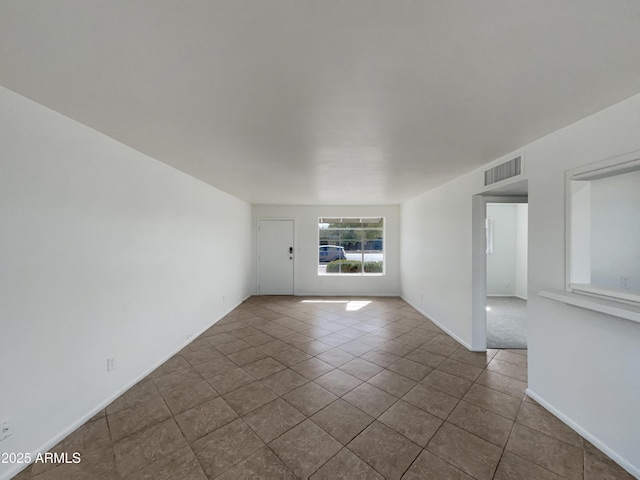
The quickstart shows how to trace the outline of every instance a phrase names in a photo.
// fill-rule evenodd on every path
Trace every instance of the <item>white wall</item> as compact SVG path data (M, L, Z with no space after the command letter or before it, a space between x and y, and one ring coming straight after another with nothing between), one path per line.
M565 239L564 230L565 170L639 149L640 99L638 95L534 143L527 148L527 168L529 179L529 252L529 305L528 340L530 352L529 383L531 390L572 421L581 426L597 440L611 449L627 467L633 467L636 476L640 476L640 376L637 369L640 364L640 324L558 303L538 296L539 290L553 288L564 289Z
M627 278L628 290L640 294L640 172L632 172L626 174L602 179L591 182L591 283L607 288L616 289L621 288L621 277Z
M478 175L468 174L407 202L401 206L401 278L403 298L419 309L467 347L471 349L471 294L472 286L471 275L472 255L471 244L472 198L470 193L477 184Z
M627 469L640 477L640 376L637 369L640 364L640 324L553 301L539 296L538 291L545 289L565 289L565 170L635 150L640 149L640 94L627 100L539 140L519 150L524 152L529 194L529 253L528 318L529 386L531 393L565 420L571 423L592 441L603 448ZM401 209L402 271L403 297L429 314L460 338L470 343L473 329L471 320L472 278L471 212L472 196L482 191L482 168L403 204Z
M493 252L486 255L487 283L487 295L500 296L515 296L525 299L527 298L527 240L528 204L501 203L489 203L487 207L487 217L493 218L494 240Z
M259 219L293 219L295 232L294 295L400 295L399 206L299 206L253 205L254 273L254 293L257 289L257 272L255 271L257 246L257 227ZM359 275L341 276L318 276L318 217L385 217L385 264L386 274L382 276L363 276Z
M516 256L517 234L517 212L515 204L487 204L487 217L493 219L493 253L488 253L486 257L487 283L487 295L494 295L511 296L515 295L516 285Z
M46 449L82 423L107 402L186 343L187 336L201 332L250 294L251 206L18 95L0 87L0 379L0 420L8 420L13 434L0 445L3 452L34 452ZM7 478L17 467L0 464L0 478ZM106 373L106 357L115 357L116 370Z

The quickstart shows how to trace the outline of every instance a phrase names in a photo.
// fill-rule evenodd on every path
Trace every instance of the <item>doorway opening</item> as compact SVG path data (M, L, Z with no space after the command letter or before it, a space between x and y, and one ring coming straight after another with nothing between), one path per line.
M484 351L488 348L506 348L521 349L526 348L527 287L528 254L527 249L528 227L528 184L526 179L473 197L472 224L472 280L473 284L472 297L472 339L471 346L473 351Z
M500 203L487 203L486 210L487 247L486 252L486 294L487 348L527 349L527 245L528 203Z

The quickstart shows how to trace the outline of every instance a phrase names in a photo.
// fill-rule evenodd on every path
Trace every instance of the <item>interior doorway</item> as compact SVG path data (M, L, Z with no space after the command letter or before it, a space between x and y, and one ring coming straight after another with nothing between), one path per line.
M487 295L486 300L487 348L527 349L527 267L528 203L514 203L501 202L486 204L486 212L487 246L486 251Z
M521 239L526 244L528 225L528 184L526 179L473 197L472 208L472 337L471 346L473 351L484 351L488 348L526 348L526 300L528 288L526 284L528 261L528 253L526 248L518 250L515 246L510 247L515 260L520 262L522 268L507 280L502 277L496 285L503 289L494 289L495 285L488 285L488 263L493 262L493 258L489 261L489 250L497 247L496 240L501 243L505 240L502 232L496 230L495 218L491 222L487 213L488 205L497 204L527 205L526 209L519 208L527 213L522 217L520 226L525 232L521 233ZM524 335L519 336L523 341L518 344L510 340L508 335L503 335L508 342L496 343L494 336L495 331L493 320L504 325L501 333L509 333L517 323L524 324ZM488 344L489 334L492 338ZM500 239L495 235L499 233ZM525 319L520 318L523 314Z

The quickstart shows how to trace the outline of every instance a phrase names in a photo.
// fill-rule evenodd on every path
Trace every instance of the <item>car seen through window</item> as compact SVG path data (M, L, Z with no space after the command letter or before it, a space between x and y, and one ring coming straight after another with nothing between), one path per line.
M323 263L330 262L336 260L345 260L346 258L344 247L340 246L330 245L319 246L319 262Z

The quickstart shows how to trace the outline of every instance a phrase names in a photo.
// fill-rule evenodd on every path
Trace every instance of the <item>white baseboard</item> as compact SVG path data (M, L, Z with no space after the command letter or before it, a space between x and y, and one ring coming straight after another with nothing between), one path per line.
M403 296L400 297L408 304L424 316L426 317L458 342L464 346L470 351L473 351L471 345L469 344L442 324L442 323L432 316L423 310L418 306Z
M85 414L81 416L74 422L62 431L44 443L38 448L30 454L32 459L36 458L38 454L47 452L70 434L83 425L98 413L109 405L124 393L185 347L196 339L204 332L236 308L244 301L252 295L249 295L239 303L225 310L214 322L195 333L187 340L161 360L157 362L147 370L123 388L112 395ZM25 464L16 464L14 468L8 470L5 476L0 476L0 480L8 480L12 478L29 465Z
M527 297L522 296L515 294L488 294L485 296L490 297L507 297L518 298L523 300L526 301L528 300Z
M526 394L537 402L559 419L603 452L615 462L628 472L635 477L640 479L640 468L633 465L618 454L580 425L558 410L552 405L530 389L526 388Z

